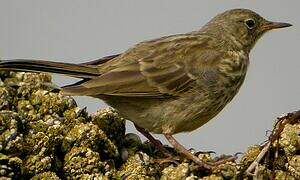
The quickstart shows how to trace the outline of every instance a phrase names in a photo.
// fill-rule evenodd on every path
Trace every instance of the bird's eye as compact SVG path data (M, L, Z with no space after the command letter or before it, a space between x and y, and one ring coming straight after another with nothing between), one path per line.
M255 26L255 21L252 19L247 19L245 22L245 23L248 28L249 29L253 29Z

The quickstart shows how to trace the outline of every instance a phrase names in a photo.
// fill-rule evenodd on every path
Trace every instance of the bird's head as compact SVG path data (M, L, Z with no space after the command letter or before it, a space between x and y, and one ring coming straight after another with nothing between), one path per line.
M292 25L288 23L276 22L272 22L265 19L258 14L250 10L246 9L233 9L220 14L213 18L205 27L206 30L210 31L210 29L214 29L218 31L220 36L227 36L238 44L244 48L250 51L260 37L266 32L270 30L275 29L288 27ZM229 38L225 37L223 38Z

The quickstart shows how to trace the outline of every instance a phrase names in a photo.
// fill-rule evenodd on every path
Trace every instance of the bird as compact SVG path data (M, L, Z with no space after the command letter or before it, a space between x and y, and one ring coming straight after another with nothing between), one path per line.
M254 11L247 9L231 9L217 15L201 28L187 33L170 35L138 43L123 53L108 56L95 60L78 64L44 60L26 59L1 59L0 64L0 70L7 70L37 72L46 72L59 74L82 79L74 84L61 87L61 92L66 95L89 96L101 99L114 108L125 118L133 122L138 131L144 135L161 151L168 157L168 152L163 145L149 133L162 134L180 155L209 170L212 166L204 162L194 155L184 147L173 137L176 133L189 132L199 128L217 115L236 95L244 81L249 64L249 53L261 36L272 29L285 28L293 25L288 23L268 21Z

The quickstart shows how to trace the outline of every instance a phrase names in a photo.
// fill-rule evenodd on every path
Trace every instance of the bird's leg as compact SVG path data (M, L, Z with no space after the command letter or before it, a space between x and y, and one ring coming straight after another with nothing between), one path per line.
M195 156L181 145L171 134L165 133L164 134L164 135L166 138L178 152L182 154L189 159L193 161L201 167L201 168L210 169L212 168L211 165L208 164L202 161L198 158Z
M228 162L235 162L238 158L238 157L236 154L231 156L222 157L215 162L211 164L214 166L218 166L222 164L224 164Z
M194 154L196 155L203 154L216 154L216 152L214 151L198 151Z
M143 128L138 126L139 125L134 124L135 128L142 134L156 147L160 150L162 154L168 158L171 158L172 156L165 148L160 141L154 138L148 131Z

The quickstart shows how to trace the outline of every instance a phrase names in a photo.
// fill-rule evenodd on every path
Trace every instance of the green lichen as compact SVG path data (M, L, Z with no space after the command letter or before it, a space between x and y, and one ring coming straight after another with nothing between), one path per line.
M247 167L254 161L260 152L261 150L261 146L256 145L252 146L248 147L248 148L244 154L241 159L241 164L242 164Z
M29 155L25 160L25 162L24 169L27 174L27 175L31 176L36 174L44 172L49 171L53 168L53 156L47 156L45 152L45 149L42 149L40 153L33 155Z
M291 124L287 124L284 128L279 141L280 146L284 148L285 154L289 157L295 155L295 153L298 151L296 150L300 150L300 138L299 134L300 130L300 124L296 124L292 125Z
M48 172L44 172L39 174L37 174L30 179L32 180L60 180L60 179L56 174L56 173L49 171Z
M120 145L122 146L125 133L125 119L120 117L117 112L117 111L111 108L104 108L106 109L101 109L96 112L92 117L92 121L101 129L103 130L106 135L107 133L108 138L112 140L115 144Z
M295 155L297 156L294 156L289 160L287 164L287 168L291 175L298 179L300 179L300 155Z
M12 109L12 105L14 100L14 96L16 96L16 92L15 89L12 88L8 86L4 86L4 83L1 87L0 85L0 110L10 110Z
M219 176L224 178L225 179L237 179L238 175L239 168L240 168L236 163L228 162L223 164L222 164L217 168L213 171L214 174L219 175Z
M273 179L278 180L295 180L297 179L289 174L291 173L284 171L280 170L276 170L275 173L275 178Z
M254 177L257 179L270 179L268 178L272 177L272 173L271 172L267 167L267 165L258 165L257 169L257 173Z
M162 173L161 180L172 180L181 179L185 179L189 176L190 172L189 165L188 163L182 163L175 167L172 165L171 165L163 170Z
M19 153L24 151L24 146L23 148L24 142L24 138L23 134L25 130L25 123L17 113L11 111L7 111L3 110L4 111L0 111L0 133L1 131L0 138L0 152L11 154Z
M68 132L64 138L62 146L63 151L69 151L73 146L78 147L86 147L90 148L95 151L101 152L103 154L112 158L114 157L118 157L119 153L117 148L100 128L96 125L90 122L91 123L83 124L83 123L76 125Z
M212 175L206 176L201 179L205 180L224 180L221 176L213 174Z
M122 165L122 166L118 172L118 176L124 179L124 178L128 180L148 179L153 179L153 180L158 177L158 173L157 169L153 166L151 164L151 156L150 158L147 154L140 152L139 152L134 155L130 157L129 158L126 162L126 163Z
M64 162L64 168L63 166L64 173L67 179L79 179L84 176L84 177L89 176L97 176L101 175L102 177L102 173L104 170L104 165L101 161L99 153L94 151L89 148L85 147L74 147L65 155Z
M22 160L19 158L15 156L10 156L3 154L0 153L0 177L6 179L4 178L11 179L16 179L21 178L22 174L21 170L22 166Z

